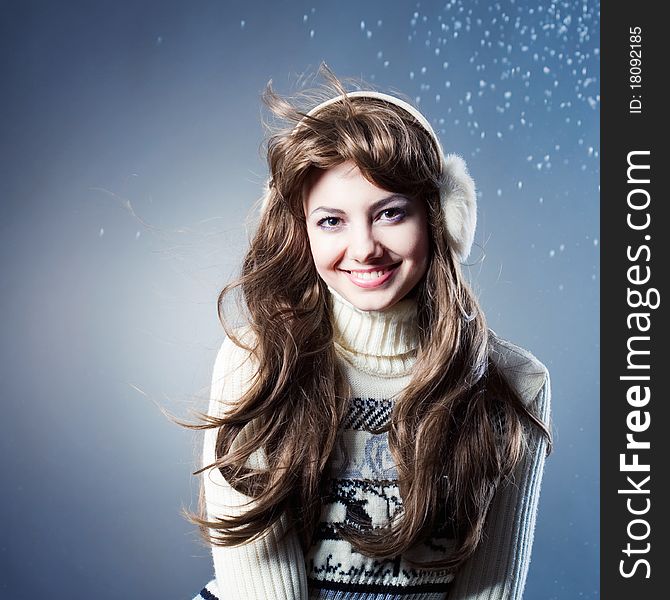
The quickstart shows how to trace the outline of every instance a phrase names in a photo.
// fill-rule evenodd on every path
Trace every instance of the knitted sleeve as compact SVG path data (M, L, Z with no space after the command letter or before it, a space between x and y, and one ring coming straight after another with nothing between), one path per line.
M547 445L546 439L534 430L530 444L529 451L517 467L511 479L502 485L494 497L484 530L484 536L472 557L458 570L447 600L518 600L522 598L530 560L536 516ZM545 423L549 423L550 403L550 383L548 373L534 401L535 412Z
M264 536L257 540L238 547L227 547L213 546L212 550L218 598L234 598L238 600L301 600L307 598L307 583L303 553L296 534L290 532L282 538L287 525L286 518L282 517ZM210 415L221 416L231 404L241 397L253 373L253 366L248 353L226 338L218 353L213 371L209 411ZM216 516L241 514L250 498L234 490L225 480L217 468L204 472L204 490L208 520L214 520ZM203 453L203 466L211 465L215 459L216 429L208 429L205 434ZM266 458L258 452L249 459L255 466L264 464ZM253 435L253 431L246 428L240 435Z

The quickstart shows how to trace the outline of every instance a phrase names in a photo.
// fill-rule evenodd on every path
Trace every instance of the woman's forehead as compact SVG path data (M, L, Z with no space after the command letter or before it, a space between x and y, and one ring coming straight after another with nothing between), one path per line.
M352 163L343 163L333 168L321 171L305 195L303 203L306 215L310 215L319 211L333 213L345 213L360 210L377 210L390 203L396 201L407 203L414 202L410 197L392 190L385 189L368 180L356 165Z

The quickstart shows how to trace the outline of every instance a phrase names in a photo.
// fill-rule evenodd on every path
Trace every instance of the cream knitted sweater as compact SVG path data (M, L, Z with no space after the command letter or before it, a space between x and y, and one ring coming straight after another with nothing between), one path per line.
M401 506L396 473L386 436L369 432L389 419L395 397L409 381L417 350L416 305L412 299L405 299L384 312L360 311L331 289L331 300L335 347L351 391L351 404L330 461L328 488L319 525L310 549L304 554L293 531L282 537L287 525L284 517L262 539L236 548L212 548L215 577L195 598L209 600L303 600L311 599L399 600L519 600L522 596L529 564L546 444L539 434L512 478L498 490L487 519L485 534L475 554L455 575L412 568L405 560L409 555L386 561L369 558L354 551L337 533L336 523L365 523L374 527L386 524ZM539 416L548 422L550 397L549 376L544 366L528 352L500 339L492 332L492 356L523 400L533 405ZM209 414L220 415L241 395L253 373L253 364L246 352L225 339L215 361ZM232 489L214 468L205 474L205 497L209 517L243 511L248 498ZM411 556L420 560L442 556L453 546L447 526L435 531L433 537L412 550ZM203 460L206 466L214 462L215 429L205 433ZM263 465L260 454L251 458ZM253 436L253 427L242 433Z

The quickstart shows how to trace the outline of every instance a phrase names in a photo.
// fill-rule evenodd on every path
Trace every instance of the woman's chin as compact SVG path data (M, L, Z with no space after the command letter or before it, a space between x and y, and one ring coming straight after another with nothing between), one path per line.
M394 289L362 290L353 289L346 294L341 293L351 304L360 310L365 311L382 311L390 308L401 299L400 294L394 293Z

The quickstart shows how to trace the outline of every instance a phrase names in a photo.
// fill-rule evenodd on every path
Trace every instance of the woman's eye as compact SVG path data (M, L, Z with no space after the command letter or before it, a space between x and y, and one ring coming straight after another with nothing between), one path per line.
M321 219L317 222L317 226L321 227L325 229L331 229L337 227L339 224L340 218L336 217L326 217Z
M398 221L402 219L406 214L404 210L400 208L396 207L391 207L393 208L388 208L382 211L380 214L385 220L392 221Z

